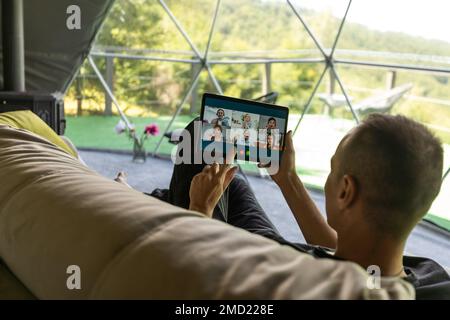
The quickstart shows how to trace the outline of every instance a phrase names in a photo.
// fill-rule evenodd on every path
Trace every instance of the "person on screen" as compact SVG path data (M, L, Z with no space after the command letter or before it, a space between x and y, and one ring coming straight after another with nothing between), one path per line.
M222 126L221 126L217 124L213 126L213 133L210 139L212 141L218 142L222 141L223 137L223 131Z
M382 276L402 278L414 285L417 299L450 299L450 276L437 262L426 258L403 255L408 236L428 211L441 186L443 167L443 149L441 144L426 127L405 117L379 114L373 114L343 137L331 159L331 170L324 187L326 218L320 212L297 174L294 148L291 130L285 137L286 144L278 171L270 175L281 191L308 244L290 242L283 238L274 226L260 205L246 179L236 174L237 169L229 164L219 165L215 163L207 165L181 164L175 165L169 189L164 191L158 189L152 194L174 205L200 212L207 216L224 221L218 202L224 190L228 189L227 222L235 226L271 239L317 258L345 260L359 264L364 269L378 265ZM195 122L191 122L186 129L193 134ZM195 153L193 144L191 152Z
M265 127L268 132L270 132L272 130L277 128L277 123L275 118L271 117L270 117L267 122L267 123L266 127Z
M260 140L258 144L259 148L264 149L272 149L273 147L273 138L271 134L263 133L265 134L260 134Z
M211 120L211 124L216 125L218 125L228 127L230 126L229 123L230 120L228 116L225 116L225 111L222 109L218 109L216 113L217 118L213 118L215 119Z
M260 131L260 140L259 144L258 144L260 148L274 150L280 150L279 145L279 138L280 136L278 132L277 134L277 131L268 132L262 129Z
M267 149L273 149L273 136L270 134L268 134L267 137Z
M251 130L243 129L237 128L239 129L234 129L231 134L233 143L235 146L240 145L250 146L254 145L254 140L253 133Z
M251 118L252 117L248 114L244 114L242 118L243 122L242 123L242 128L245 129L251 129L253 128L253 124Z

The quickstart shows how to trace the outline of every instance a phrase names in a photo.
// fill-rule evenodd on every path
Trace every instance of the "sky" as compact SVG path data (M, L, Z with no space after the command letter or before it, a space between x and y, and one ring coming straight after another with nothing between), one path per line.
M450 0L444 0L353 0L348 16L348 21L360 23L374 29L382 31L391 31L402 32L430 39L436 39L445 41L450 43ZM292 0L296 6L302 6L318 10L331 10L334 16L342 17L348 4L348 0ZM274 0L284 2L287 0Z

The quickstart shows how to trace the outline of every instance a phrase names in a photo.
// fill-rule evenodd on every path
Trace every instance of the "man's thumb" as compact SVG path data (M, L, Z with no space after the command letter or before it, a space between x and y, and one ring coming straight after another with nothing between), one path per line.
M236 166L231 168L226 172L226 173L224 181L224 187L223 185L224 191L227 188L233 179L238 169L238 167Z
M285 147L286 149L291 150L294 148L293 145L292 135L292 131L290 130L286 135Z

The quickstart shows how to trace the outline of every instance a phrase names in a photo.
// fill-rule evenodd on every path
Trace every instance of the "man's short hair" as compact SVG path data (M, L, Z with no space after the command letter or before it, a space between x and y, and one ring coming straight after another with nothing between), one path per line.
M443 164L443 149L440 142L424 125L400 115L395 116L378 114L372 114L348 135L343 146L340 169L340 174L348 174L354 177L371 221L384 230L398 236L405 236L426 213L440 190L442 180Z

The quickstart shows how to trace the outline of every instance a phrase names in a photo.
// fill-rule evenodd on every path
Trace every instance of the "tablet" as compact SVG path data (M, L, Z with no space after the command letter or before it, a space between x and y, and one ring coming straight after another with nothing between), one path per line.
M235 148L237 159L252 162L268 162L280 159L284 145L284 140L287 129L287 123L289 112L287 107L253 101L207 93L203 95L201 114L202 125L201 148L204 156L224 159L229 151Z

